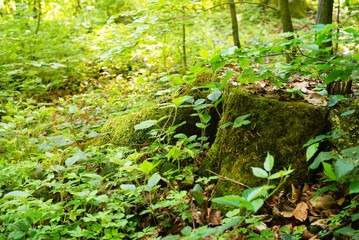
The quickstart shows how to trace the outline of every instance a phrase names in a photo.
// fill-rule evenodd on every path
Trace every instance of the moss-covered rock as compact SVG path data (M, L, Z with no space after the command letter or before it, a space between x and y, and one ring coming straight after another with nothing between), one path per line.
M101 131L110 133L101 139L102 142L109 142L116 145L127 146L137 148L137 147L150 142L149 136L147 133L149 129L145 130L141 130L135 131L134 126L144 121L149 120L155 120L159 119L159 116L163 116L168 113L164 109L160 109L155 106L151 106L141 110L137 112L127 114L110 119L104 126Z
M270 99L251 96L245 91L237 89L233 91L225 106L225 114L220 123L232 122L238 117L245 114L251 114L249 118L251 124L237 128L228 127L225 129L219 129L217 133L216 139L210 150L208 155L200 167L200 173L205 174L205 169L210 169L224 176L235 180L250 186L254 187L264 183L261 179L254 177L252 173L251 167L263 167L263 163L265 159L267 152L271 153L275 159L275 167L273 171L281 170L287 168L291 165L295 170L290 179L291 183L298 184L308 179L307 172L308 163L306 162L305 151L302 147L308 140L324 132L325 129L327 110L308 104L300 102L285 102L274 99ZM218 195L237 194L241 187L227 181L220 181L216 187Z
M356 111L352 114L344 116L341 116L342 113L356 109L345 107L338 107L330 110L328 117L328 120L333 130L340 130L343 132L347 132L350 134L347 134L338 139L332 141L332 143L337 150L341 150L359 145L359 110Z
M106 123L102 129L102 132L108 132L109 134L101 139L102 142L109 142L113 144L137 148L141 146L147 145L154 141L150 139L148 133L150 129L141 130L135 131L134 126L146 120L157 120L164 116L169 116L170 120L168 121L165 120L161 122L161 128L167 123L164 129L168 128L171 123L174 116L174 108L161 108L158 106L151 106L134 113L131 113L111 119ZM201 130L196 125L196 123L200 122L198 116L190 116L195 112L192 107L180 107L176 118L175 125L183 122L187 123L176 129L176 133L185 133L188 137L194 135L201 136ZM206 135L210 143L214 142L217 129L217 125L220 119L220 117L213 107L208 113L212 116L209 127L206 130Z

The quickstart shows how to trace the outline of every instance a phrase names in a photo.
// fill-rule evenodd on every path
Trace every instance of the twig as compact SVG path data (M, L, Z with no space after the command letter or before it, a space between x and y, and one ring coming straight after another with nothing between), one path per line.
M221 179L229 181L245 187L247 188L251 188L250 187L242 183L232 179L226 177L218 174L208 169L206 169L206 171L211 173L215 175L220 177Z

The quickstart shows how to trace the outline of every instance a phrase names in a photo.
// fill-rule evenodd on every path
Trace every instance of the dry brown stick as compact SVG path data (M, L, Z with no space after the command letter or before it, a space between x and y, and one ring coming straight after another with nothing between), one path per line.
M206 171L211 173L219 177L224 180L232 182L239 185L243 186L247 188L251 188L250 187L242 183L232 179L226 177L218 174L208 169L206 169Z

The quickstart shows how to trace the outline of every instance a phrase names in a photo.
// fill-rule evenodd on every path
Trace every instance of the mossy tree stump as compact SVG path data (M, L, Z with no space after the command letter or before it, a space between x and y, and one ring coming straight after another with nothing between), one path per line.
M250 96L247 92L237 89L229 97L224 107L225 113L220 123L233 122L235 118L245 114L252 114L247 119L252 122L248 125L237 128L228 127L225 129L219 129L217 133L216 139L210 150L208 155L202 164L200 170L200 174L206 174L206 168L216 172L221 175L232 179L253 187L265 184L262 180L253 176L251 167L262 167L267 153L268 152L275 157L274 172L290 166L295 170L290 178L290 183L296 184L301 183L308 179L307 173L309 163L306 162L305 150L301 147L310 139L325 132L327 110L323 108L300 102L285 102L272 99ZM220 181L216 187L218 195L222 195L237 194L241 187L227 181Z

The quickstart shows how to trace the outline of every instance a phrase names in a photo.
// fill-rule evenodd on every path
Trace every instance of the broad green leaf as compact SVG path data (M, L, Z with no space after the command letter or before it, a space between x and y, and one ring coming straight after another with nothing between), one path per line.
M96 132L93 131L91 132L87 135L87 138L95 138L100 136L100 134Z
M264 169L268 172L270 172L272 169L274 165L274 157L268 152L267 151L267 156L265 161L264 164Z
M228 122L224 124L223 123L220 127L219 125L219 128L224 129L229 126L233 124L232 122Z
M304 48L309 49L315 51L319 51L319 46L317 45L311 44L313 45L308 45L304 46Z
M251 201L251 203L254 209L254 212L256 212L263 206L264 202L264 200L260 198L258 198L253 201Z
M323 24L318 24L313 26L310 28L316 31L318 31L322 30L327 29L328 26Z
M356 232L353 228L349 227L343 227L339 229L334 231L334 236L336 236L343 235L348 237L352 237L354 236Z
M345 116L350 115L356 112L356 110L351 110L347 111L341 114L341 116Z
M206 128L206 125L205 125L201 123L197 123L195 124L198 128L202 128L200 129Z
M338 179L344 176L353 170L355 166L351 159L344 159L338 158L334 166L334 172Z
M157 173L156 173L152 175L149 179L147 184L149 188L152 188L157 185L160 180L161 180L161 176Z
M172 137L176 138L181 139L186 139L187 137L188 136L182 133L178 134L177 134Z
M250 123L250 121L246 120L244 120L252 114L247 114L236 118L233 125L234 128L237 128L243 125L246 125Z
M257 177L263 178L267 178L268 177L268 173L263 169L256 167L251 167L254 175Z
M214 105L212 104L203 104L196 106L192 109L196 110L200 110L211 107Z
M206 101L204 98L201 98L199 99L194 102L194 106L198 106L202 104Z
M227 61L221 61L217 62L214 62L212 65L212 71L214 72L220 68L227 64Z
M202 116L202 120L204 123L208 123L210 121L211 117L212 116L207 113L204 113Z
M318 168L321 162L329 160L333 158L334 156L335 155L331 152L320 152L317 157L316 157L314 161L309 167L310 169L314 169Z
M352 216L352 222L357 221L359 218L359 213L354 213L356 214L352 214L351 218Z
M319 146L319 143L315 143L311 145L307 148L306 153L306 161L309 161L314 155L317 151Z
M214 102L218 100L221 96L222 94L220 90L216 88L206 97L211 101Z
M241 127L241 126L250 124L250 121L248 120L243 120L243 121L236 123L233 124L233 127L236 128Z
M336 70L328 74L324 82L324 84L328 84L340 78L340 77L343 73L344 72L340 70Z
M47 142L45 142L41 143L39 146L38 144L37 150L40 151L46 151L50 149L53 149L54 148L51 144Z
M200 52L201 57L202 57L207 60L208 58L209 60L210 55L211 54L207 51L203 49L201 49Z
M80 150L77 153L73 154L73 156L69 158L65 161L66 166L70 166L76 163L77 161L82 160L86 160L87 158L85 154L85 153Z
M188 226L184 227L181 231L181 233L185 236L189 236L191 234L192 230L192 228Z
M3 198L5 199L6 198L12 197L17 198L15 197L25 198L29 196L30 196L30 194L22 191L14 190L16 191L7 192L9 193L4 194Z
M144 121L134 126L134 128L136 131L139 130L147 129L155 125L156 125L157 121L158 120L146 120L148 121Z
M135 191L136 190L136 186L132 184L121 184L120 187L122 190L128 190Z
M317 136L313 139L311 139L306 143L303 145L303 148L313 144L314 143L319 142L325 139L329 138L329 136L327 135L321 135Z
M349 192L350 194L354 194L359 193L359 180L356 180L352 182L349 184Z
M173 160L177 160L180 154L180 149L176 146L175 146L168 152L167 159L168 160L170 160L172 158Z
M144 173L148 173L150 172L155 168L157 164L152 163L154 162L150 162L146 160L142 162L139 166L141 171L146 172Z
M197 191L201 193L203 192L203 189L200 184L196 184L193 188L192 190L195 191Z
M330 180L332 180L336 181L337 179L337 178L333 170L332 171L332 167L331 164L324 162L322 162L325 174L329 177Z
M242 197L234 195L228 195L230 196L226 196L213 199L212 201L216 203L221 204L237 207L241 204L241 202L247 201Z
M106 194L102 194L104 195L97 196L94 200L98 202L99 203L104 203L108 202L109 199L107 195Z

